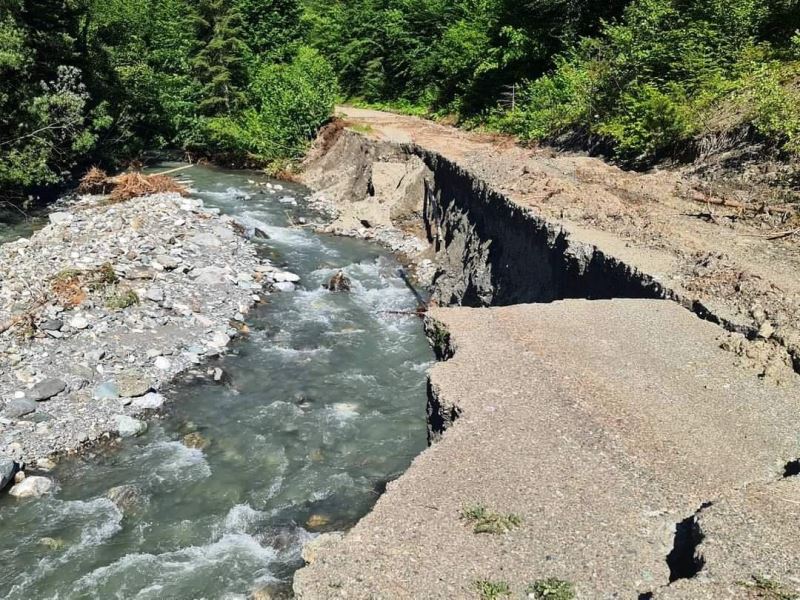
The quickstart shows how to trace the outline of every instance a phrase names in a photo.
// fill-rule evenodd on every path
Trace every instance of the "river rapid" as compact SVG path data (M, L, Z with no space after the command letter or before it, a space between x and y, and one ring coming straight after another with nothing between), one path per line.
M303 204L308 190L251 173L195 167L182 174L205 204L228 214L239 214L265 221L268 240L253 240L276 264L302 276L296 291L273 294L247 317L250 331L225 356L182 378L165 392L172 401L166 418L153 422L144 436L123 442L120 447L62 461L50 475L58 483L54 494L38 499L0 498L0 586L8 599L51 598L197 599L246 598L260 589L289 590L294 571L301 566L300 547L319 532L345 530L370 510L388 481L400 475L426 445L425 374L433 359L418 319L395 313L414 310L417 301L397 274L398 263L381 248L364 241L318 235L309 229L289 226L300 218L311 218ZM341 268L352 281L351 293L331 293L321 286ZM127 502L113 502L106 494L115 486L131 486ZM218 382L205 374L207 367L225 372Z

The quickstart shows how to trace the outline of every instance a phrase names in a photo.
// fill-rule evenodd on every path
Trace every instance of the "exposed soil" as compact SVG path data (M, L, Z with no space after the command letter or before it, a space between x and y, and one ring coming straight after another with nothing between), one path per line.
M544 148L521 148L508 138L464 131L416 118L343 106L338 109L347 126L370 139L385 142L375 160L386 161L387 147L403 147L436 153L460 166L521 207L568 231L572 239L588 243L655 278L688 306L752 340L760 340L755 350L738 338L722 342L743 357L742 362L780 380L780 373L793 365L800 369L800 220L789 203L773 209L765 191L761 203L754 185L747 196L736 195L722 184L720 165L707 169L714 174L712 182L698 179L702 165L643 173L628 172L595 158L555 152ZM358 198L340 194L338 223L359 222ZM333 126L310 157L312 161L328 152L343 128L341 122ZM390 219L397 228L419 235L409 220Z

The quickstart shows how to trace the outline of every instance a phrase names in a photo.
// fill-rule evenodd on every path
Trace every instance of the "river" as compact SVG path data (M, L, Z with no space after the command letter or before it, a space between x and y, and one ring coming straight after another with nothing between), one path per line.
M392 313L415 308L415 299L397 274L398 263L379 247L363 241L319 235L309 229L289 227L300 217L311 218L303 204L307 189L282 182L283 190L266 188L277 183L255 173L196 167L183 173L201 199L229 214L244 214L268 223L269 240L254 240L274 262L302 276L297 291L274 294L248 316L249 334L233 346L231 354L210 365L224 370L223 382L189 374L165 391L172 401L166 418L152 423L147 433L116 448L62 461L51 475L57 483L56 493L34 501L0 497L0 586L8 599L147 598L157 599L246 598L263 587L289 590L294 571L302 565L300 546L320 531L345 530L369 511L388 481L402 473L426 444L424 373L433 359L418 319ZM330 293L321 285L341 268L353 282L351 293ZM109 489L123 484L137 491L123 511L105 495Z

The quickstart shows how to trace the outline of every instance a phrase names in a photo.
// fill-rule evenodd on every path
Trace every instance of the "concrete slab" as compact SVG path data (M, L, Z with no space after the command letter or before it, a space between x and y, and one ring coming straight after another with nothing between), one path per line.
M702 504L730 495L732 491L781 479L786 462L800 457L800 388L795 383L779 389L733 365L734 357L717 346L721 330L670 302L642 300L585 301L572 300L546 304L484 309L435 309L432 314L450 333L455 356L431 370L432 394L445 411L457 410L461 415L439 442L417 458L405 475L391 485L375 507L341 542L324 547L313 564L297 573L294 587L299 598L477 598L477 580L506 581L516 598L532 582L553 576L573 583L581 598L632 598L662 589L671 579L666 557L673 550L675 525L696 513ZM459 516L463 508L477 503L522 517L522 525L503 535L478 534ZM718 584L734 590L731 572L721 571ZM711 569L715 554L710 547L705 569ZM792 567L797 557L778 562ZM683 581L669 592L678 594Z

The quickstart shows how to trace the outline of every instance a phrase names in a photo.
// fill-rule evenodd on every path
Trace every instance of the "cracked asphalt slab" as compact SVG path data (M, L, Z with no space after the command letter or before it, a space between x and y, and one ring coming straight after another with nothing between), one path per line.
M298 598L477 598L478 580L505 581L516 596L536 580L552 577L572 582L579 598L634 598L650 592L659 598L748 597L759 590L739 584L762 576L794 590L799 552L790 526L800 505L796 479L783 479L786 464L800 457L800 387L795 380L779 388L735 365L735 357L719 348L720 329L670 302L654 300L566 301L485 309L436 308L429 315L450 332L455 356L431 370L432 390L445 411L457 406L461 415L436 444L418 457L403 477L390 484L373 511L340 541L321 547L313 563L296 574L294 587ZM676 578L666 560L675 543L676 524L695 516L705 538L681 550L690 563L702 551L703 568L690 580ZM464 508L479 503L496 511L521 517L522 525L504 534L476 534L460 515Z

